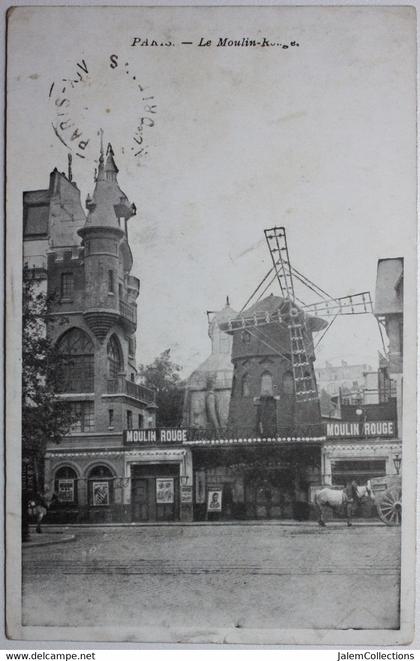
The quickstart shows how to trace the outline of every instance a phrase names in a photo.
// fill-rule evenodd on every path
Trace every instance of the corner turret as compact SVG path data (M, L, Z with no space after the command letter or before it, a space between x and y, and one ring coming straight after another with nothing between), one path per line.
M78 232L83 241L85 256L85 275L87 283L91 283L86 291L84 316L92 331L102 342L113 323L119 318L128 333L133 333L136 327L137 312L131 289L128 285L133 261L127 238L127 220L136 213L135 205L131 204L119 187L117 179L118 169L115 163L112 146L108 144L105 161L101 135L101 147L93 194L87 196L86 203L88 214L84 225Z

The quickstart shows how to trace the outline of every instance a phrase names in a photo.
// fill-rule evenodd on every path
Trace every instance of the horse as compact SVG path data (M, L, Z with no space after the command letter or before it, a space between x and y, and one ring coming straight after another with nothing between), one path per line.
M42 533L41 524L47 513L52 503L58 500L57 496L54 491L46 490L43 492L38 492L28 504L28 513L36 522L36 533Z
M320 526L325 526L324 515L324 508L329 507L334 510L344 510L346 515L347 522L347 526L351 526L352 506L355 500L358 502L362 496L359 496L358 487L357 483L353 480L345 489L341 490L326 487L321 489L315 493L314 500L315 507L318 512L319 516L318 522Z

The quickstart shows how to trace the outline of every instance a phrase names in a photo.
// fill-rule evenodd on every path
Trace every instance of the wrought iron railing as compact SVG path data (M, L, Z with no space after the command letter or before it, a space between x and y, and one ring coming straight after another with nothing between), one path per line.
M153 390L143 385L128 380L121 376L113 379L108 379L107 384L107 394L125 394L140 401L148 403L155 403L156 397L156 392Z
M137 310L135 305L128 303L124 301L120 300L119 303L119 308L121 316L122 316L130 321L135 324L137 319Z

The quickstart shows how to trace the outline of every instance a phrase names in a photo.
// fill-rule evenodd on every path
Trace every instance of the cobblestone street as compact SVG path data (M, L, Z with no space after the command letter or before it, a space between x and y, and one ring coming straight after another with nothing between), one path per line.
M400 529L377 525L358 525L348 528L340 521L321 530L316 524L280 525L149 526L96 528L75 528L76 539L68 543L30 547L23 551L23 624L28 625L97 626L109 624L164 627L311 628L398 628L400 544Z

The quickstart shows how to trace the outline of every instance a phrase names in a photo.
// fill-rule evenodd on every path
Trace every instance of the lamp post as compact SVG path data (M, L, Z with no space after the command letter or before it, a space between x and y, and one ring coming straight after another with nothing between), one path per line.
M399 475L400 471L401 464L402 458L401 460L401 456L398 452L394 455L393 456L393 461L397 475Z

